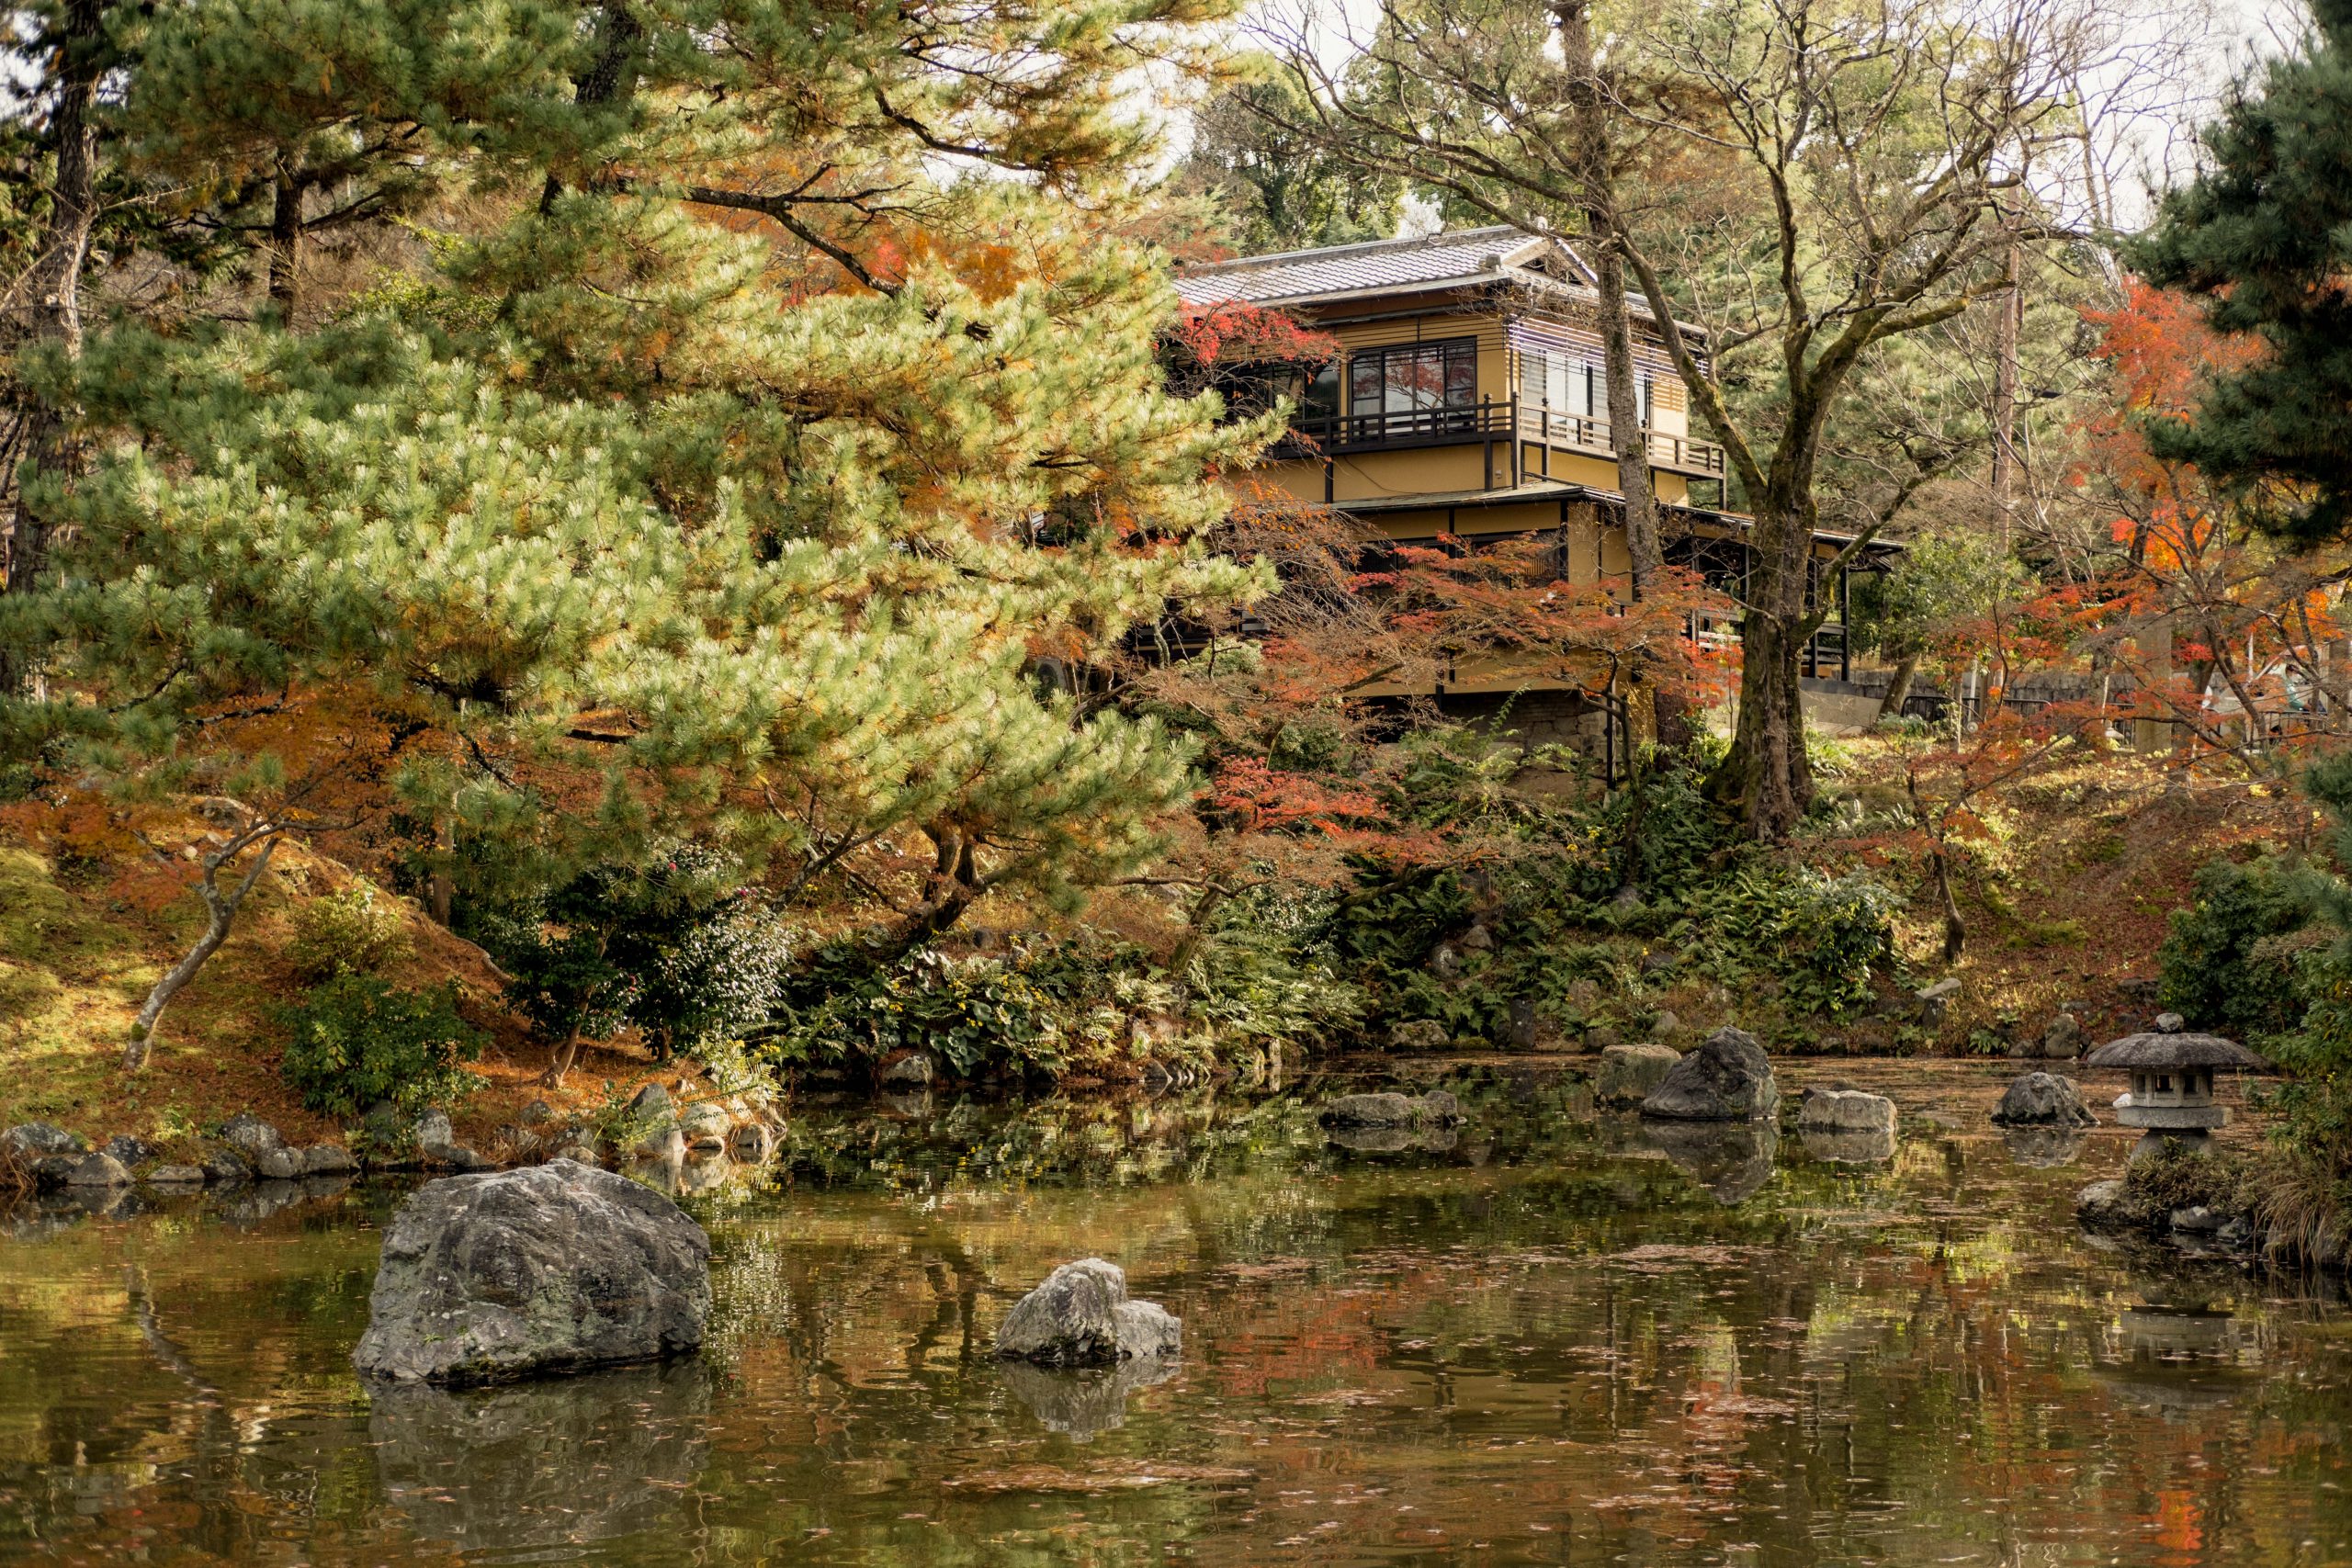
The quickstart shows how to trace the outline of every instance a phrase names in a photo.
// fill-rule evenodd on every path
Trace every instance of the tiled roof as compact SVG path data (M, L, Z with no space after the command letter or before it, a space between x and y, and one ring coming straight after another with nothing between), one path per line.
M1185 268L1174 279L1180 297L1188 304L1297 302L1370 290L1429 288L1500 276L1508 261L1542 255L1544 243L1506 225L1436 234L1419 239L1375 242L1278 254Z

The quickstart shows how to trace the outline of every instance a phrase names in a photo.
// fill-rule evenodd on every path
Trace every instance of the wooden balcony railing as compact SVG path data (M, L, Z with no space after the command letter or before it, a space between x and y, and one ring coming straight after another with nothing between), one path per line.
M1272 455L1290 458L1426 446L1522 442L1602 457L1613 457L1610 423L1606 420L1524 406L1515 399L1505 402L1485 401L1474 406L1420 408L1341 415L1299 415ZM1652 429L1646 433L1652 466L1671 471L1720 479L1726 471L1725 455L1720 445Z

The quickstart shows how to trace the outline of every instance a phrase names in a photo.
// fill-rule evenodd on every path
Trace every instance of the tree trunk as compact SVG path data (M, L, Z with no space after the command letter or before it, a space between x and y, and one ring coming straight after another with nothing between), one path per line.
M1621 905L1636 903L1646 874L1642 841L1646 812L1646 791L1642 747L1632 737L1629 709L1627 772L1628 810L1624 848L1624 863L1614 901Z
M1966 931L1958 907L1949 874L1947 859L1940 846L1937 845L1930 852L1931 874L1941 909L1944 928L1943 958L1947 965L1955 963L1962 956L1966 937Z
M576 1063L582 1043L582 1032L576 1024L552 1053L549 1066L539 1081L548 1088L561 1089L568 1074Z
M1892 673L1888 688L1882 699L1876 717L1880 721L1899 717L1909 697L1920 660L1917 654L1905 654L1899 660Z
M1991 480L2001 552L2006 557L2012 546L2015 492L2019 466L2016 440L2016 412L2019 378L2019 338L2022 309L2019 284L2020 249L2013 243L2005 254L2005 277L2009 288L1996 299L2001 313L1997 322L1995 372L1991 414L1993 443Z
M159 1022L171 999L188 984L229 934L236 912L268 864L278 840L269 835L254 863L234 888L224 894L218 886L218 873L250 840L236 842L206 857L198 891L209 911L207 928L190 952L155 984L135 1019L122 1061L124 1071L138 1072L148 1064Z
M1555 0L1553 10L1561 36L1586 231L1591 242L1597 296L1596 325L1602 340L1605 392L1634 599L1645 597L1663 568L1662 534L1651 473L1647 431L1643 428L1613 167L1608 142L1607 104L1595 58L1587 0ZM1663 695L1637 675L1630 697L1634 708L1627 732L1679 747L1689 739L1689 724L1679 701Z
M300 265L302 260L304 182L288 157L281 157L277 167L269 234L267 288L268 299L281 312L285 324L291 327L299 302Z
M448 808L440 817L435 828L435 868L427 878L428 912L435 922L446 931L451 927L454 910L454 880L450 868L454 864L457 846L455 814L456 805L454 797Z
M17 345L51 342L76 358L82 346L79 294L97 211L95 105L107 62L103 0L69 0L63 10L57 91L48 131L56 165L51 209L34 261L16 295L25 302L12 335ZM20 489L14 491L6 554L6 592L30 592L43 574L51 543L47 523L26 507ZM70 466L72 430L65 411L44 401L26 414L22 453L31 467L47 474L62 471ZM0 692L19 693L34 690L36 674L28 660L0 649ZM13 485L17 475L0 475L0 488Z
M1814 787L1806 754L1801 678L1803 651L1810 635L1806 600L1807 568L1813 535L1802 510L1789 503L1786 491L1760 497L1750 536L1750 569L1744 593L1747 608L1741 626L1742 665L1739 707L1733 745L1709 784L1714 797L1736 807L1749 835L1761 841L1783 840L1812 801Z

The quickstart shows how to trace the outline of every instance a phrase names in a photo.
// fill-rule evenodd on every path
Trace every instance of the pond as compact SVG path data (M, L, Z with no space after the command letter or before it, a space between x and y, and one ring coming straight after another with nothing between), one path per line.
M1797 1064L1782 1084L1843 1077L1895 1093L1905 1121L1892 1160L1847 1164L1792 1135L1661 1148L1632 1119L1597 1114L1580 1080L1558 1064L1449 1068L1471 1121L1444 1146L1340 1147L1312 1120L1331 1076L1282 1093L995 1108L917 1102L801 1107L782 1169L685 1199L715 1240L715 1337L699 1361L467 1393L368 1392L349 1369L394 1188L365 1186L286 1203L191 1201L93 1217L22 1211L0 1243L0 1555L63 1562L1037 1564L2307 1564L2352 1562L2352 1321L2329 1290L2092 1246L2071 1223L2072 1194L2120 1167L2132 1134L2104 1127L2075 1145L2004 1140L1984 1119L2006 1074L1991 1065ZM1060 1260L1103 1255L1186 1322L1186 1357L1164 1382L1003 1369L988 1349L1004 1308Z

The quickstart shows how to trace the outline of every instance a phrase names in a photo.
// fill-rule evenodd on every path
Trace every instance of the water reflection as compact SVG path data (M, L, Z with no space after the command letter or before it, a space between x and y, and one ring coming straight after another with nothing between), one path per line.
M1889 1128L1842 1131L1809 1128L1801 1131L1801 1141L1805 1153L1814 1159L1838 1164L1881 1164L1892 1160L1895 1152L1895 1134Z
M1005 1383L1048 1430L1065 1434L1081 1444L1125 1424L1127 1397L1136 1391L1163 1383L1175 1377L1181 1364L1155 1357L1128 1360L1111 1368L1056 1370L1011 1361L1000 1363Z
M1442 1153L1453 1149L1461 1140L1458 1127L1447 1126L1333 1126L1323 1129L1327 1144L1356 1154L1384 1154L1415 1152Z
M1778 1129L1770 1122L1654 1122L1644 1123L1645 1141L1706 1190L1720 1205L1735 1206L1759 1192L1771 1180L1779 1138Z
M420 1541L446 1541L461 1552L584 1545L655 1530L674 1519L708 1461L711 1372L697 1363L667 1367L614 1370L515 1387L455 1392L418 1386L371 1386L367 1427L383 1499L403 1513Z
M2087 1135L2079 1128L2046 1126L2020 1126L2007 1129L2002 1135L2010 1159L2019 1166L2041 1168L2052 1168L2071 1165L2083 1154Z
M943 1095L916 1121L853 1102L796 1109L775 1172L684 1197L713 1234L717 1311L700 1363L458 1394L364 1389L350 1371L384 1221L401 1191L377 1185L231 1221L215 1193L97 1218L29 1215L0 1252L0 1557L72 1565L141 1561L378 1565L529 1561L847 1568L1441 1565L2033 1563L2038 1568L2288 1568L2352 1560L2352 1335L2334 1304L2222 1268L2090 1248L2071 1224L2075 1191L2120 1167L2125 1140L2093 1134L2068 1170L2018 1164L1985 1122L2003 1069L1902 1063L1876 1080L1952 1129L1858 1172L1803 1144L1777 1171L1770 1127L1654 1128L1593 1113L1576 1079L1535 1070L1448 1076L1469 1117L1453 1149L1363 1152L1327 1142L1314 1108L1350 1083L1311 1077L1287 1096L1202 1091L1132 1102L1054 1099L1014 1111ZM1001 1367L990 1348L1002 1312L1055 1263L1101 1253L1186 1322L1181 1376Z

